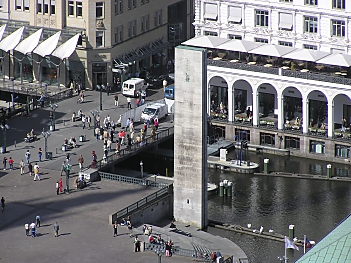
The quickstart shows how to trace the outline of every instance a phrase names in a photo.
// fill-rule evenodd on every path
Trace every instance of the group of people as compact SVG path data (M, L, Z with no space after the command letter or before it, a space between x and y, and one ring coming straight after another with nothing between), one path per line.
M25 231L26 236L37 237L38 233L37 232L37 228L41 227L40 226L41 220L39 215L37 215L34 222L30 223L30 225L27 221L24 225ZM53 227L54 229L55 237L58 237L59 235L59 226L57 222L56 222Z

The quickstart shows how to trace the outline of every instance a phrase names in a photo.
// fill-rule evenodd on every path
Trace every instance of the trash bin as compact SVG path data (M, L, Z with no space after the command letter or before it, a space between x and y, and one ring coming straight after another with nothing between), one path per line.
M2 154L6 153L6 147L2 146L1 148L1 152Z
M52 152L46 152L46 159L52 160L52 156L53 156Z
M66 145L62 145L62 151L65 152L66 150Z
M54 125L50 125L50 131L55 131L55 126Z
M85 142L86 138L86 136L84 135L80 135L79 140L81 142Z

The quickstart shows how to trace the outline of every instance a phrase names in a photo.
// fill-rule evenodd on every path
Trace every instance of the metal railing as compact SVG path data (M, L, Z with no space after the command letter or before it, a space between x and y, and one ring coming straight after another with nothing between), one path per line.
M351 85L351 79L342 77L337 77L330 75L319 73L302 72L294 70L276 68L270 67L266 67L258 65L252 65L244 63L236 62L232 62L224 60L219 60L207 59L208 65L212 66L223 67L242 70L271 74L275 75L279 75L280 69L282 76L298 78L303 79L320 81L345 85Z
M174 134L174 128L173 126L158 132L153 136L151 136L151 135L147 137L139 143L135 143L128 148L128 147L124 149L121 149L118 153L116 152L108 156L104 160L104 158L98 161L94 164L90 164L87 168L91 168L100 169L107 165L108 164L112 163L119 159L124 157L130 154L130 153L138 151L140 148L145 147L145 146L170 136Z
M136 202L121 210L116 213L117 217L118 220L131 214L138 210L140 208L154 202L156 200L160 198L173 193L173 189L172 185L168 187L165 187L152 194L151 194L144 198Z
M169 186L170 184L159 182L152 180L138 178L120 175L109 173L99 171L99 176L103 179L113 180L119 182L134 184L140 185L153 187L158 188L164 188Z

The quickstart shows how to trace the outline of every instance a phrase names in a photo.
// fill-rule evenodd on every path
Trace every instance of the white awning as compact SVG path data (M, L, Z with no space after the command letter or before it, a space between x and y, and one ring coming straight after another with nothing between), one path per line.
M0 49L6 52L7 52L14 49L18 44L20 41L21 40L24 29L24 27L22 27L20 28L8 36L0 42Z
M321 51L306 49L297 49L297 50L287 54L282 57L286 58L293 59L297 60L315 62L320 59L324 57L325 57L331 53Z
M249 41L243 40L231 40L229 41L224 43L218 46L217 45L217 49L233 51L242 52L248 52L248 51L260 46L264 44L262 43Z
M231 22L240 23L242 19L242 9L241 7L229 6L228 7L228 21Z
M279 28L286 29L287 29L291 30L293 26L293 15L290 13L279 13Z
M0 42L2 38L5 31L6 27L7 24L5 24L1 26L0 29Z
M217 4L213 3L209 3L205 2L204 5L204 18L207 19L211 19L216 20L218 16L218 11Z
M43 57L44 57L51 54L55 49L57 46L61 33L61 31L58 32L46 40L41 43L35 48L33 52Z
M350 67L351 65L351 55L341 54L331 54L317 61L316 63L323 64L333 65L337 66L346 67Z
M57 48L51 55L59 58L62 60L63 60L66 58L70 57L75 50L80 36L80 34L77 34L71 38Z
M196 37L186 41L187 42L181 43L184 45L199 47L212 48L214 48L226 42L230 41L229 39L217 37L215 36L205 36L201 35Z
M30 53L37 47L41 37L43 29L40 29L19 43L17 47L16 46L15 51L17 51L23 54L27 54Z
M249 51L249 53L252 53L260 55L269 56L280 57L293 51L297 49L296 48L278 45L271 44L267 44L256 48Z

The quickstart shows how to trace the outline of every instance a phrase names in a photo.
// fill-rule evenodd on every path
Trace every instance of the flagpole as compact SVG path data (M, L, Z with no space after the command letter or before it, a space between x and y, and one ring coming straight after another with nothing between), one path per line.
M304 235L304 255L306 252L306 235Z
M284 253L284 263L287 263L287 258L286 249L287 251L286 244L286 237L285 235L284 249L285 250Z

